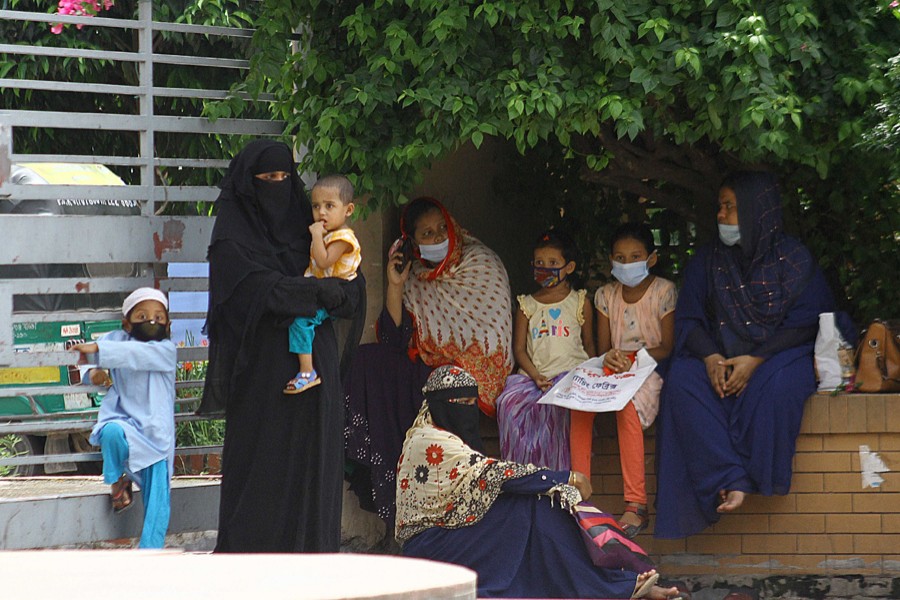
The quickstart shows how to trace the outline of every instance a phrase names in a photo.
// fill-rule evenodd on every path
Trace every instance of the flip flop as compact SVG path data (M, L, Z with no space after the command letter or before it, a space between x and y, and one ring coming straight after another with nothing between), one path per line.
M289 395L299 394L313 387L318 386L321 382L321 378L319 378L315 370L308 373L298 372L296 376L287 383L283 391L284 394Z
M642 598L648 595L659 579L659 573L655 573L648 577L645 581L635 588L632 598Z

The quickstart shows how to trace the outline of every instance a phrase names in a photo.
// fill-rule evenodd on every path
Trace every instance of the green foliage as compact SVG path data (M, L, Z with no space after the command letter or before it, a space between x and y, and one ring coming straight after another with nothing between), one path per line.
M889 220L896 214L897 198L888 188L893 157L859 148L869 109L896 87L884 68L900 44L900 31L886 0L852 2L705 0L701 3L678 0L382 0L334 3L317 0L265 0L254 42L253 66L242 89L276 94L276 116L286 119L299 144L307 147L304 166L310 170L349 172L359 192L372 194L373 205L401 203L426 168L464 143L479 147L488 135L510 141L524 157L534 151L554 153L548 176L563 170L584 182L617 190L633 203L639 197L711 231L716 185L726 170L741 166L767 166L781 173L795 232L802 232L855 301L863 301L853 289L881 290L868 297L884 307L896 299L896 284L878 288L878 247L897 242ZM588 204L605 194L598 188L581 199ZM556 208L551 198L544 198L549 213ZM885 225L873 232L870 220ZM289 41L301 31L299 45Z
M23 447L23 441L20 436L13 434L0 436L0 458L13 458L27 454ZM17 467L13 466L4 466L0 468L0 477L14 476L17 471Z

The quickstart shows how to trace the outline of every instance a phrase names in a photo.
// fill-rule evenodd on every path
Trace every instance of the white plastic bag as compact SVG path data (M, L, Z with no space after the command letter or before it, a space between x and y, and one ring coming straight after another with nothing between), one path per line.
M658 363L642 348L637 353L635 361L627 372L605 375L603 367L603 356L591 358L572 370L549 390L537 403L551 404L571 409L588 412L612 412L621 410L632 398L644 382L653 372Z
M854 376L853 349L843 338L837 326L834 313L829 312L819 314L819 328L814 347L815 359L815 366L818 382L818 391L830 391L852 389Z

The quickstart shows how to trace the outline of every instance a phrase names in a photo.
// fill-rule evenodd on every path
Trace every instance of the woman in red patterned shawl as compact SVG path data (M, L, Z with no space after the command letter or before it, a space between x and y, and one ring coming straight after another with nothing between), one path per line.
M385 306L377 325L379 343L359 348L353 364L347 392L347 426L345 430L347 457L359 468L350 479L364 507L375 511L392 526L394 509L395 466L407 428L412 424L422 400L421 389L432 368L453 363L469 371L479 384L478 405L488 416L494 416L494 402L512 368L511 335L511 298L506 270L496 254L459 226L439 201L424 197L413 200L404 211L401 226L405 248L393 247L388 262Z

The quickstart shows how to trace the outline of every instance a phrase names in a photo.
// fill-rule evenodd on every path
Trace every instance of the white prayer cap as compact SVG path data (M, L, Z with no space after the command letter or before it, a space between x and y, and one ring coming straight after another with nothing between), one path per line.
M137 289L133 292L124 300L122 308L123 315L127 318L130 311L138 304L146 300L153 300L162 304L168 312L168 301L165 295L160 291L156 289L147 287L143 287Z

